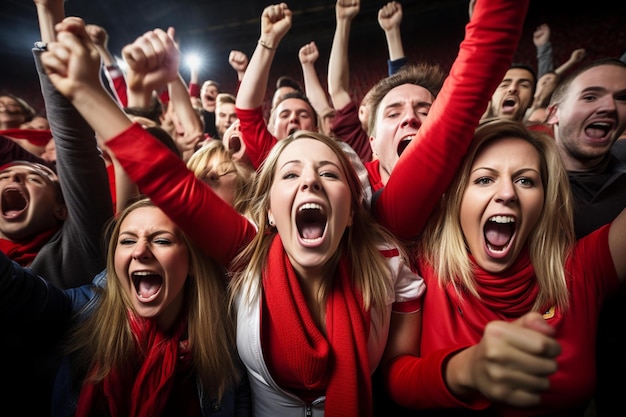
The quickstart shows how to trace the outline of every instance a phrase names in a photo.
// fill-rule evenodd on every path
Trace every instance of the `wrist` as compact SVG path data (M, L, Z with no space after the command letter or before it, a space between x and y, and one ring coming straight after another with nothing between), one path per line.
M276 49L276 45L271 41L260 38L258 41L258 45L259 45L262 47L271 51L275 51Z

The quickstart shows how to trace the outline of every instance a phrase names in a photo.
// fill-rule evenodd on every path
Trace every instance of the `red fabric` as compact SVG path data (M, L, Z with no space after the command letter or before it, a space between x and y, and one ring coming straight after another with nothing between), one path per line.
M341 259L326 305L326 336L317 328L308 308L298 280L278 234L271 244L267 269L263 276L263 286L267 312L276 339L272 341L272 349L268 353L271 363L280 363L288 375L277 375L277 380L290 379L299 380L303 389L326 391L325 413L326 417L371 416L373 411L371 383L367 347L369 328L369 314L363 310L361 293L354 289L351 277L351 268L345 258Z
M113 206L115 211L117 211L116 200L117 196L116 189L115 172L114 165L111 163L106 166L109 183L109 189L111 194Z
M30 265L40 250L58 230L61 226L57 226L34 237L29 239L28 241L16 242L9 240L0 238L0 251L6 254L9 258L18 263L22 266L26 267Z
M207 254L226 267L243 247L252 240L256 233L254 225L213 192L207 184L200 180L186 167L184 162L163 144L152 136L138 124L133 124L129 129L107 142L107 147L116 157L133 182L137 184L141 192L145 194L159 207ZM208 240L207 235L216 237Z
M188 87L189 96L191 97L198 98L200 97L200 88L199 84L195 83L190 83Z
M182 319L172 335L167 335L162 332L155 320L137 317L130 311L128 315L131 328L138 345L138 354L143 356L139 369L135 375L124 375L118 370L112 370L103 382L97 384L85 383L81 391L78 402L76 417L90 417L96 410L107 409L106 414L112 417L151 417L161 415L165 409L173 388L173 382L179 367L188 368L190 363L190 355L181 339L187 328L187 321ZM104 400L106 405L99 402Z
M545 133L549 135L554 138L554 131L552 126L542 123L533 123L531 124L527 124L526 126L529 130L539 132Z
M26 139L31 143L37 146L45 146L53 137L50 130L29 129L13 128L11 129L6 129L0 130L0 135L5 136L9 138L22 139Z
M524 294L533 297L529 289L534 278L534 271L526 267L526 261L523 256L510 270L516 277L507 280L501 289L497 287L502 274L491 276L483 270L479 271L481 278L476 282L481 286L489 281L490 288L477 288L487 299L479 299L464 292L461 299L453 289L439 285L437 276L433 270L423 263L418 267L427 287L422 310L423 317L420 350L421 357L405 355L395 360L387 371L386 382L396 401L404 406L417 409L446 407L484 407L484 400L478 399L473 403L462 403L450 392L442 376L436 377L437 372L442 375L447 357L457 350L477 344L481 340L486 324L495 320L511 321L528 312L515 306L515 299L521 299ZM598 318L604 300L619 290L619 283L608 244L609 224L579 240L573 252L566 262L566 276L570 299L569 310L551 309L544 315L545 321L555 329L555 337L563 352L557 357L557 372L550 377L550 389L542 394L541 406L525 409L493 405L495 415L507 417L576 415L576 411L584 410L594 391L596 374L595 359L595 338ZM508 295L509 303L495 302L497 298L506 299ZM514 289L514 281L520 285L519 289Z
M240 121L240 127L242 138L245 142L246 146L246 153L256 170L259 167L278 140L268 131L263 112L263 107L254 109L244 109L236 108L237 117Z
M384 186L380 173L380 161L377 159L371 161L363 164L368 172L368 176L371 188L373 193L383 188Z
M127 85L123 74L120 69L114 72L109 71L109 76L119 103L122 107L126 107L128 105L127 90Z
M373 211L378 221L402 239L414 239L421 231L434 208L452 180L472 139L475 130L492 94L510 66L521 35L529 0L498 0L494 1L478 1L471 20L466 27L465 38L460 45L459 53L425 121L394 167L393 172L375 204Z
M359 156L362 162L366 163L372 160L372 152L367 132L363 128L358 116L358 109L356 104L351 100L344 108L336 110L335 117L331 125L331 130L336 137L349 144Z

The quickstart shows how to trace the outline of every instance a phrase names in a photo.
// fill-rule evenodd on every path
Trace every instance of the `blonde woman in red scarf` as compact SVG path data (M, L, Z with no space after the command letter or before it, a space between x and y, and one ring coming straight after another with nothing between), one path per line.
M46 284L44 279L0 254L0 313L4 319L49 323L75 323L65 342L67 354L58 374L52 402L52 415L93 417L98 416L210 416L219 411L220 416L248 416L250 411L249 387L238 362L234 342L234 327L228 311L226 296L225 270L196 247L165 214L145 198L137 202L120 214L111 231L106 272L95 278L93 284L69 290L62 290Z
M522 123L506 120L492 120L479 127L465 160L439 207L423 231L416 258L428 288L423 304L421 341L383 366L394 400L424 416L447 415L468 415L469 410L495 416L582 416L594 392L596 372L595 363L595 341L598 318L603 301L623 288L626 277L626 209L614 221L578 240L574 238L573 205L568 178L553 138L547 134L529 131ZM579 96L580 101L593 101L594 93ZM394 171L393 175L406 175L405 180L412 177L410 172ZM621 68L612 70L616 74L625 72Z
M177 158L140 126L131 122L102 87L98 78L98 55L84 32L84 22L77 18L68 18L57 26L59 42L48 45L48 54L43 57L48 73L58 89L68 97L94 128L123 166L132 181L186 231L192 232L207 255L233 268L233 302L237 310L237 346L251 381L254 414L258 416L373 416L371 375L381 360L395 316L406 314L419 318L423 281L409 270L400 246L391 235L375 223L363 203L363 192L359 178L349 160L335 140L313 132L299 132L275 146L257 179L251 204L252 222L219 197ZM156 30L146 34L136 46L149 45L132 56L154 65L154 73L176 75L177 62L167 58L176 47L165 31Z

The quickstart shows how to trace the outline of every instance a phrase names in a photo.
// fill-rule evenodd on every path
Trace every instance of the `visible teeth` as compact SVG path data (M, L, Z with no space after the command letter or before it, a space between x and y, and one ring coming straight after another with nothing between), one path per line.
M402 139L402 141L408 141L406 140L410 141L414 139L414 135L410 136L408 136Z
M508 244L501 248L497 248L488 243L487 242L487 247L489 248L491 252L498 253L502 253L507 249L508 245Z
M304 205L300 206L299 211L311 209L315 209L322 210L322 206L316 203L305 203Z
M515 221L515 219L513 217L509 216L494 216L490 218L489 217L489 221L497 223L514 223Z
M137 271L132 274L135 276L142 276L157 275L156 273L147 271Z

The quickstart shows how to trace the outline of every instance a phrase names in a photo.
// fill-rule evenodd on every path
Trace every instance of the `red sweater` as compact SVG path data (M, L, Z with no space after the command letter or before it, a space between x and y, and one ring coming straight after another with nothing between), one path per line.
M152 136L137 123L106 144L116 156L133 182L137 184L141 192L145 194L186 232L188 236L208 254L227 267L232 258L256 235L256 229L245 217L241 215L214 193L207 184L196 178L193 172L187 169L184 162L159 141ZM154 161L161 169L157 172L151 172L150 164L145 164L146 160ZM219 236L221 239L212 239L211 236ZM191 205L193 213L189 214ZM197 221L205 222L198 225Z
M459 53L425 121L398 161L385 187L375 202L373 210L377 219L400 238L413 239L419 234L441 196L450 184L470 144L476 127L493 93L510 66L521 35L529 0L499 0L495 1L477 1L472 19L466 26L465 38L460 45Z
M491 286L493 301L485 296L480 300L466 293L461 302L451 287L442 288L433 270L422 264L419 271L426 283L427 292L423 302L423 320L420 349L421 358L408 355L397 358L388 369L387 379L396 400L404 406L414 408L463 407L479 409L489 406L487 399L470 404L461 402L450 393L443 379L442 372L445 362L451 353L478 343L488 322L495 320L512 321L526 313L522 310L514 315L507 314L503 308L494 306L504 298L498 291L507 292L508 297L515 287L521 293L527 289L524 285L528 280L536 282L532 268L530 274L515 278L498 276L491 279L506 281L501 287ZM565 312L558 310L544 316L547 322L557 330L556 337L562 348L562 353L557 357L558 371L550 377L550 389L542 397L542 406L526 409L515 409L511 407L492 407L498 416L551 416L572 414L585 408L594 392L595 382L595 338L598 316L604 299L618 290L619 283L608 245L608 225L604 227L578 241L576 248L566 263L567 285L571 295L569 309ZM488 291L479 287L479 292Z

